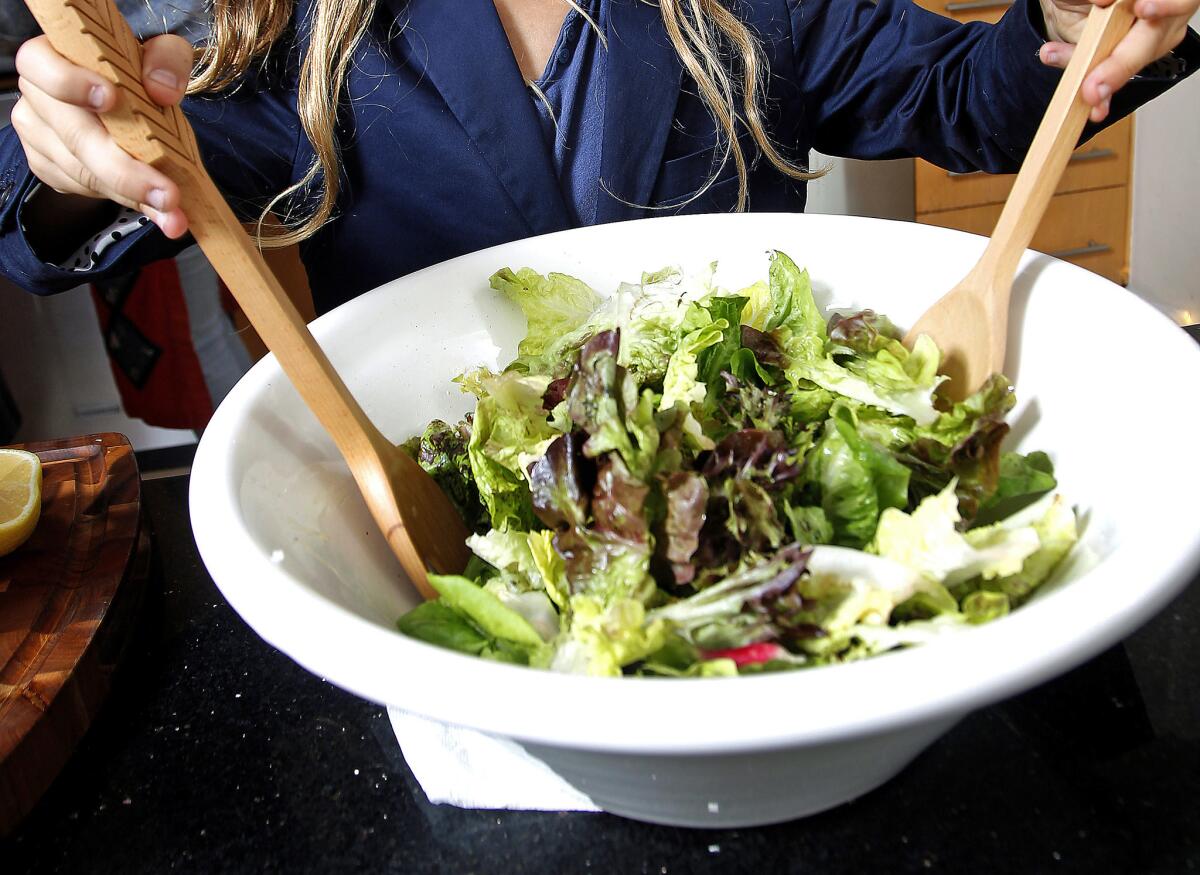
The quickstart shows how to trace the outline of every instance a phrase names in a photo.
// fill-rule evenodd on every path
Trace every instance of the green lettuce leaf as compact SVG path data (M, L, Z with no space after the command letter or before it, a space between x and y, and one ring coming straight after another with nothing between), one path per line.
M571 601L573 621L566 639L560 642L549 667L556 671L597 676L620 676L623 667L644 659L661 650L667 642L669 631L667 624L660 619L648 619L644 605L636 599L616 598L607 602L589 595L575 595Z
M701 324L684 336L669 359L663 380L663 392L659 404L659 409L669 409L678 404L688 406L704 402L707 388L699 378L698 355L723 340L725 325L714 322L708 311L699 307L693 307L698 314L692 320Z
M975 393L939 415L933 423L915 429L911 454L916 465L915 494L919 497L941 491L950 478L957 478L960 511L967 522L973 522L979 508L997 489L1000 463L1000 445L1009 430L1005 418L1015 402L1012 384L1005 376L996 373Z
M806 458L806 479L817 487L823 512L834 533L833 543L851 547L862 547L871 540L882 512L887 509L907 507L909 470L887 451L858 435L849 409L842 407L832 411L821 439Z
M742 347L741 336L741 315L747 299L741 297L715 296L704 302L703 307L707 310L713 326L720 326L721 336L718 342L707 346L699 352L697 360L698 373L697 378L701 382L711 386L715 385L723 371L729 370L733 356Z
M1028 506L1057 487L1052 460L1044 452L1036 451L1025 455L1010 451L1000 455L996 490L982 502L975 524L985 524L1006 518Z
M655 384L662 380L670 360L684 336L699 326L687 322L694 310L693 305L711 295L714 289L712 281L715 263L704 270L685 274L676 267L667 267L655 272L643 274L640 284L621 284L616 295L617 321L613 324L621 333L619 364L632 374L639 385Z
M475 534L468 538L467 545L478 557L497 569L512 574L529 588L542 588L541 575L536 565L530 545L530 533L511 529L507 530L492 529L485 534Z
M1016 606L1024 602L1051 574L1067 555L1078 539L1077 521L1073 511L1061 496L1053 495L1026 509L1021 515L982 530L972 530L967 533L968 540L977 537L976 532L994 530L1019 530L1033 516L1032 527L1038 538L1038 549L1025 560L1020 569L1010 574L983 581L980 585L982 589L1003 594Z
M424 602L402 616L397 622L398 629L405 634L438 646L474 655L482 655L489 646L489 638L478 630L467 618L439 600Z
M534 519L525 472L529 463L541 456L559 433L549 424L542 400L549 382L548 377L509 371L497 377L484 379L482 383L486 393L477 403L470 440L467 449L471 470L480 498L487 510L493 527L501 530L515 528L527 531L533 527Z
M542 646L542 638L524 617L506 606L494 595L472 581L456 575L442 575L428 574L428 580L446 605L468 618L480 629L492 638L502 639L535 648Z
M440 420L433 420L422 434L402 446L438 484L457 509L469 528L476 530L486 528L489 517L481 502L479 492L472 475L468 446L472 430L466 421L453 427Z
M834 530L823 509L815 506L795 506L785 503L784 510L794 542L805 545L830 544L834 538Z
M966 537L956 529L960 519L954 482L941 492L923 499L911 515L892 507L881 514L871 551L909 566L937 582L950 586L978 576L986 580L1012 575L1021 570L1024 561L1039 548L1039 536L1032 526L1006 528L997 526L971 531Z
M491 287L500 292L520 306L527 319L527 334L518 347L518 367L525 372L560 375L570 366L569 352L592 334L611 326L611 317L602 306L604 300L582 281L564 274L553 273L543 276L527 267L515 272L504 267L490 278Z
M813 297L807 271L802 271L784 253L774 252L769 273L773 304L772 313L767 322L787 360L785 374L793 387L811 383L833 393L913 419L917 424L929 424L937 418L932 396L942 379L936 375L941 356L930 338L920 337L910 352L896 337L885 337L885 341L859 349L851 344L830 338ZM883 322L875 326L876 333L884 331Z
M760 279L750 286L738 291L737 296L747 298L747 304L742 313L742 323L760 331L768 331L767 324L772 314L774 299L769 285Z
M659 435L654 419L655 404L652 390L647 390L640 395L633 377L617 361L617 349L620 343L619 331L600 333L589 340L581 349L567 396L568 410L572 423L589 435L582 452L592 459L610 451L620 452L631 473L643 479L649 475L658 449Z
M992 621L1009 613L1010 609L1010 602L1008 596L1003 593L979 590L968 595L962 602L961 611L969 623L977 625Z

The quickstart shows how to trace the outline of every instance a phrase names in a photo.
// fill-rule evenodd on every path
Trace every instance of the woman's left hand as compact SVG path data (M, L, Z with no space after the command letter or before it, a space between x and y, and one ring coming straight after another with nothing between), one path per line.
M1084 81L1081 91L1084 101L1092 107L1090 117L1093 122L1100 122L1108 115L1111 96L1139 71L1154 61L1169 54L1184 38L1190 18L1200 9L1200 0L1134 0L1133 10L1137 20L1128 34L1121 40L1108 58L1097 65ZM1092 5L1109 6L1114 0L1040 0L1049 40L1040 50L1040 59L1050 67L1066 68Z

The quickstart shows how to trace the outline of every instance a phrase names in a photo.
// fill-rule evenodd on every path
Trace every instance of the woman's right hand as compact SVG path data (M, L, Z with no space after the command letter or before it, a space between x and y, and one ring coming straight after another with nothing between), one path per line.
M138 210L155 222L169 238L181 237L187 230L187 219L179 207L179 188L161 172L127 154L108 133L97 115L113 107L118 96L115 86L107 79L71 63L53 49L45 35L24 42L15 57L21 97L12 109L11 123L22 144L31 170L42 182L62 194L110 200ZM178 104L184 94L194 59L189 42L175 35L162 35L145 41L143 57L143 83L150 98L163 106Z

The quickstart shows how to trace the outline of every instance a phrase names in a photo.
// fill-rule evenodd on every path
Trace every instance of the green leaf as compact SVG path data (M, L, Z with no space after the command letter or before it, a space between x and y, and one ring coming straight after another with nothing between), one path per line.
M421 435L410 440L403 447L438 484L471 529L479 529L486 526L487 514L480 500L479 492L472 475L468 448L471 430L466 422L451 426L440 420L433 420Z
M396 625L402 633L438 646L479 656L489 645L487 637L483 635L463 616L441 601L428 601L420 604L399 618Z
M833 527L821 507L809 506L794 506L785 504L784 509L794 541L803 545L827 544L832 542L834 537Z
M642 660L662 649L668 640L669 626L662 620L648 620L642 603L634 599L616 598L606 602L590 595L578 595L571 598L573 619L567 640L561 643L550 667L557 671L598 676L619 676L623 667Z
M976 625L992 621L1009 613L1010 605L1007 595L998 592L976 591L965 598L962 603L962 612L968 622Z
M617 321L613 324L622 332L619 364L628 369L640 385L656 384L662 380L671 357L684 337L699 326L690 321L696 310L694 303L711 295L713 291L712 277L715 267L713 263L706 269L685 274L677 268L671 267L643 275L641 283L637 285L621 283L616 296Z
M560 611L566 610L569 603L568 587L563 559L553 548L553 532L546 530L528 533L527 540L531 555L548 594Z
M997 526L973 530L964 535L956 529L960 519L954 482L939 494L925 498L910 515L893 507L881 515L872 549L879 555L905 564L933 580L950 586L980 576L987 580L1020 572L1024 561L1039 548L1039 537L1031 526L1008 528Z
M821 508L834 531L834 544L860 548L872 539L882 510L906 507L909 470L885 450L858 435L849 411L842 407L834 411L826 425L821 439L806 458L806 478L819 487Z
M479 557L497 569L514 574L528 585L540 588L540 579L529 544L528 535L525 531L492 529L485 534L475 534L468 538L467 545Z
M526 336L519 344L518 351L527 366L525 370L531 373L553 373L562 369L562 352L578 343L603 326L590 326L589 322L601 307L602 300L586 283L565 274L553 273L543 276L527 267L515 272L504 267L490 278L491 286L519 305L526 316L528 327Z
M801 270L790 257L780 251L771 252L769 272L769 285L771 297L771 311L762 330L769 332L778 329L786 328L790 334L790 345L793 350L802 349L807 357L816 357L823 354L826 337L825 323L812 295L811 282L807 270Z
M583 449L584 455L593 458L614 450L621 454L631 472L642 480L648 476L658 449L659 435L654 419L655 406L652 393L649 389L640 396L634 378L617 362L618 333L614 331L596 335L581 349L567 397L569 414L574 425L589 434Z
M799 270L793 261L782 253L773 253L770 271L770 284L773 301L772 315L767 323L786 358L785 376L793 386L816 385L827 391L894 413L910 417L919 424L932 423L938 415L933 403L933 394L941 379L936 374L941 355L928 337L919 338L910 352L897 338L879 333L894 330L881 322L872 323L872 329L884 341L856 345L843 336L836 340L829 334L813 297L808 272Z
M489 514L492 526L498 529L514 528L528 530L534 527L534 517L525 474L526 466L541 456L559 433L551 427L541 401L549 381L549 377L507 372L499 376L482 381L487 393L477 404L468 451L471 469L481 499Z
M706 321L683 338L669 359L663 381L663 392L658 409L669 409L680 403L687 406L704 401L706 393L705 383L698 378L699 370L698 357L702 352L722 341L724 326L712 321L706 310L696 307Z
M730 361L729 371L742 382L752 382L756 380L760 385L770 385L772 376L761 366L753 352L747 348L743 347L735 351Z
M766 282L759 280L750 286L738 291L736 295L747 298L747 304L742 313L742 323L760 331L768 331L767 324L772 314L774 299L770 288Z
M708 386L720 378L721 373L729 369L732 357L741 347L741 315L747 301L746 297L712 297L704 306L711 318L713 327L720 327L721 335L719 342L706 346L697 357L697 379Z
M532 647L541 647L542 638L528 621L517 612L505 606L496 596L467 579L454 575L440 575L430 574L427 579L448 606L458 611L470 619L489 636L514 642Z
M1056 495L1026 510L1017 519L1011 518L986 530L1010 530L1038 512L1044 505L1045 509L1031 524L1038 537L1038 549L1026 559L1019 570L1012 574L983 582L981 586L986 590L1004 593L1015 606L1025 601L1033 591L1043 583L1066 556L1078 539L1077 522L1073 511L1060 496ZM966 536L972 539L979 530L971 530Z
M1000 456L998 482L995 492L982 502L976 524L985 524L1008 517L1028 506L1047 493L1055 489L1057 485L1052 462L1047 454L1038 451L1025 455L1014 452L1004 453Z

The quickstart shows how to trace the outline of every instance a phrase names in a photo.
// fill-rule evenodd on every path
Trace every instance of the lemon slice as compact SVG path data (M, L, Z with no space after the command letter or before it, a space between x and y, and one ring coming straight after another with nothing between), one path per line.
M37 524L41 509L42 474L40 461L37 455L25 451L12 449L0 449L0 557L13 552L31 536Z

